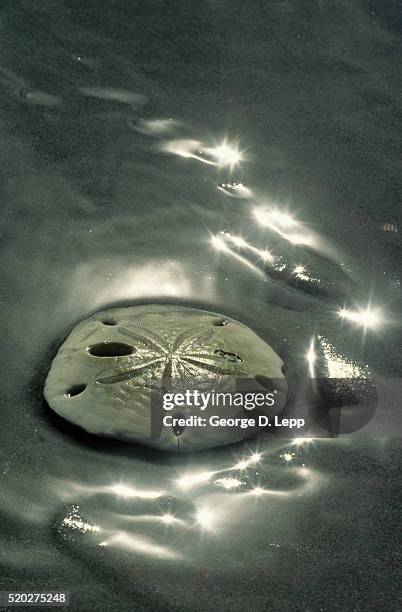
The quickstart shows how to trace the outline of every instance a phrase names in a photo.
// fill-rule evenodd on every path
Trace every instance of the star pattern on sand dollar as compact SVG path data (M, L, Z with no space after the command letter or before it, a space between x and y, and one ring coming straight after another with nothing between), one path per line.
M158 381L164 381L172 383L185 379L200 379L208 377L218 377L234 375L238 372L238 368L243 359L236 354L214 347L212 340L214 334L213 330L194 327L167 339L146 328L138 328L131 330L124 328L119 328L119 332L135 342L135 353L124 360L117 369L101 372L98 376L97 382L103 384L112 384L132 380L149 387L150 379Z

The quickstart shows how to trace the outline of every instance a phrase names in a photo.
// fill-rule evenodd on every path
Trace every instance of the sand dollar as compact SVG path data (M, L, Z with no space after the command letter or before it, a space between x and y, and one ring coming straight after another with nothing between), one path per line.
M209 405L203 410L197 406L187 404L167 409L159 403L162 394L168 391L183 392L196 389L201 393L243 390L248 389L263 392L275 392L275 403L271 410L266 406L258 408L259 413L278 414L286 404L287 384L282 369L283 363L275 351L249 328L234 320L210 312L179 306L147 305L112 309L102 311L78 324L63 343L53 361L45 383L44 395L50 407L59 415L90 433L144 444L161 449L187 451L204 449L238 441L256 432L251 428L209 426L210 416L221 416L228 419L243 416L249 418L255 413L237 405ZM169 414L173 418L186 418L192 415L203 417L207 424L203 427L164 425L162 419Z

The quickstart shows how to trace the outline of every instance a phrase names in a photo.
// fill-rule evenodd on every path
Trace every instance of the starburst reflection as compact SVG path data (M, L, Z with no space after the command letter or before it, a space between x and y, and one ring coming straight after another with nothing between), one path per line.
M299 467L296 460L304 452L300 447L311 442L314 438L295 438L290 444L280 449L262 452L254 447L231 464L222 465L215 471L209 470L189 471L173 482L177 487L186 490L187 504L195 504L190 515L184 506L176 505L173 513L170 503L181 496L168 490L164 501L169 502L169 508L162 509L159 502L144 505L140 498L152 501L163 494L158 491L141 490L124 483L117 483L111 486L86 486L70 484L71 494L96 495L100 492L116 495L122 498L139 498L138 512L130 501L130 514L106 511L105 520L101 527L83 518L77 504L62 520L62 526L75 533L80 532L102 547L123 549L136 555L144 555L160 559L180 560L184 558L179 552L180 540L175 541L176 533L205 532L204 538L221 535L241 518L247 516L253 508L260 507L268 498L272 504L275 499L285 499L311 493L322 480L322 475L304 465ZM290 489L269 488L265 463L266 457L275 459L271 468L277 471L277 451L286 465L286 471L299 479L299 486ZM154 538L171 537L172 549ZM58 491L63 500L68 492L65 481ZM156 530L151 526L158 523L165 528ZM151 512L144 514L140 511L145 507L149 507ZM148 525L153 538L146 537ZM296 465L289 465L295 460Z
M254 466L263 460L263 454L254 450L248 457L241 460L234 465L230 467L214 471L208 471L190 472L183 475L174 481L180 489L190 489L199 485L209 483L213 476L222 475L228 472L241 470L244 470L251 466ZM234 477L228 476L229 477L222 476L214 481L214 483L227 489L235 488L243 484L242 481Z
M181 140L176 140L165 143L162 147L162 150L186 158L192 158L197 160L203 163L213 165L217 165L213 160L208 159L203 156L204 146L200 141L187 139L179 139Z
M223 167L228 166L232 169L240 163L243 159L242 153L239 149L238 145L232 145L224 141L224 142L212 148L206 149L206 152L216 159L217 166Z
M228 251L230 250L226 243L221 235L216 235L211 237L211 243L214 249L218 251Z
M265 492L265 491L262 487L256 486L258 487L254 487L250 492L253 496L257 497L261 497Z
M164 524L170 525L173 523L177 521L177 519L172 515L168 513L165 513L167 514L162 515L161 519Z
M294 268L293 273L297 278L301 280L306 281L312 280L307 273L304 266L300 265Z
M365 328L375 328L385 321L380 310L367 307L366 309L362 309L354 311L343 308L339 310L338 315L341 319L345 319L352 322L356 323L361 326Z
M200 141L188 139L180 139L167 142L162 145L162 150L186 158L192 158L203 163L220 167L228 167L232 169L240 164L244 159L243 154L240 150L238 144L231 144L225 140L221 143L214 146L208 146Z
M259 257L263 262L268 262L272 263L276 258L267 250L263 250L256 247L248 242L240 236L235 236L228 232L220 232L220 238L224 243L227 249L227 242L234 244L237 247L241 249L245 249L253 253Z
M262 454L257 452L253 452L249 457L240 461L231 468L233 470L244 470L251 466L256 464L260 462L262 458Z

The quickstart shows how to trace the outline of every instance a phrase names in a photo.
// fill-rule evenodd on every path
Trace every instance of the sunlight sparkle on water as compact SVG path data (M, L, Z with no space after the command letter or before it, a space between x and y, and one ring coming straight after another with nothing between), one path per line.
M290 215L277 210L272 210L269 214L270 218L275 222L284 227L287 227L294 226L296 223L295 219Z
M231 197L240 199L243 198L251 198L253 194L252 190L243 185L241 182L234 182L232 183L222 183L218 185L218 189L227 195Z
M248 463L248 462L244 460L239 462L234 466L234 470L235 469L243 470L247 468L249 464Z
M114 493L119 496L126 498L134 498L136 497L146 499L155 499L161 496L163 493L156 491L151 491L137 490L133 488L123 484L117 484L109 487L110 492Z
M235 470L244 470L248 467L257 463L261 461L262 455L261 453L255 452L254 452L246 459L244 459L238 462L232 469Z
M179 478L176 482L180 488L187 489L197 485L201 483L208 482L215 472L198 472L200 473L186 474Z
M218 235L219 236L212 236L211 239L211 243L214 249L218 251L229 251L229 248L222 237Z
M172 515L167 513L167 514L162 515L161 520L166 524L170 524L174 523L177 519Z
M210 510L206 508L200 508L197 512L196 518L197 522L198 526L199 525L204 529L205 529L209 530L213 528L213 525L215 517L214 513Z
M220 239L223 241L224 245L223 247L218 244L216 248L223 250L225 249L225 245L228 250L227 244L226 246L224 241L229 242L240 248L246 249L255 254L264 262L273 262L275 258L267 249L263 250L256 247L251 244L244 239L240 236L236 236L228 232L225 231L220 233Z
M265 491L264 490L262 487L258 487L258 486L251 490L251 494L256 497L259 497L264 494Z
M297 224L296 220L290 215L288 213L284 213L275 209L263 209L257 208L252 212L260 225L269 227L274 224L287 228L293 226Z
M212 148L206 149L206 152L210 154L217 161L217 165L222 167L227 166L232 168L239 164L243 159L242 154L238 147L234 145L230 145L225 141L217 146Z
M100 527L96 525L92 525L82 520L78 512L78 506L73 508L73 510L70 514L63 519L63 525L67 526L74 530L80 531L81 533L85 533L90 532L97 533L101 531Z
M162 146L162 150L171 153L175 154L181 157L188 158L192 158L202 162L203 163L213 165L217 165L214 161L207 159L203 156L203 152L204 148L203 144L199 141L187 139L181 139L177 140L174 140L166 143Z
M258 224L262 226L270 229L278 234L283 238L293 244L305 245L315 247L317 246L317 241L312 235L307 234L301 223L295 220L292 216L287 213L282 212L275 209L255 208L253 214Z
M226 477L225 477L217 479L213 483L222 487L227 490L231 490L240 487L243 483L242 481L236 478Z
M197 140L185 139L180 139L164 143L161 149L167 152L172 153L185 158L193 158L203 163L220 167L225 167L229 166L231 170L240 163L244 158L237 145L231 144L225 141L213 147L209 147Z
M317 356L315 352L315 343L314 336L311 341L310 346L307 352L306 353L306 359L308 363L310 376L313 378L315 375L315 363L317 359Z
M274 257L269 251L265 250L264 250L260 252L260 255L263 261L267 261L272 262L274 261Z
M336 348L323 337L319 336L321 347L325 357L329 378L365 378L370 377L370 372L367 366L364 368L360 367L357 363L347 359L337 352Z
M168 119L142 120L138 122L138 124L134 125L128 124L132 127L138 131L151 136L158 136L172 130L181 124L171 118L170 118Z
M113 546L137 553L140 553L162 559L180 559L181 555L168 547L159 545L147 538L129 533L124 531L114 530L108 540L101 543L102 546Z
M306 281L311 280L307 273L306 272L305 267L300 265L301 266L296 266L293 271L293 273L298 279Z
M237 246L241 248L241 247L245 247L247 245L246 241L242 238L237 236L228 235L228 239L229 239Z
M365 328L369 327L373 328L378 326L384 321L379 309L371 309L370 307L366 307L368 308L355 311L350 310L343 308L338 312L338 316L342 319L348 320L358 324Z
M243 265L251 269L254 273L263 278L265 278L265 275L263 271L246 258L241 255L230 248L225 240L227 237L225 232L222 232L218 235L212 235L210 239L210 243L214 249L219 252L223 252L242 264ZM240 241L243 240L239 238L236 240ZM246 248L251 248L248 244Z
M298 445L296 446L306 445L313 442L314 440L314 438L310 438L306 437L304 438L294 438L293 440L293 444Z

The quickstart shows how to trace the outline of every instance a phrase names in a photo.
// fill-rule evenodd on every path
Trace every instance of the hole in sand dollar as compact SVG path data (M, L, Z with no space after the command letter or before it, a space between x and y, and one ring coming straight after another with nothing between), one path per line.
M221 318L214 320L213 325L216 326L224 326L228 325L228 320L224 318Z
M173 432L176 437L178 437L182 435L185 429L185 426L176 424L172 426ZM175 415L176 419L185 418L184 415L180 414L176 414L178 415Z
M243 362L243 360L240 356L236 354L231 352L228 352L218 349L213 352L230 362L235 363L239 363Z
M70 397L74 397L82 393L86 388L86 384L75 384L70 387L65 393L66 396Z
M134 351L133 347L127 344L116 342L102 342L87 348L87 352L92 356L105 358L106 357L115 357L131 355Z
M126 307L98 313L79 323L64 341L53 361L45 383L44 396L51 409L67 420L92 434L143 444L162 450L184 453L206 449L237 442L249 436L250 432L239 427L214 428L190 427L186 422L184 431L179 427L172 429L173 421L163 422L162 418L152 419L154 400L163 408L163 395L165 391L177 393L196 388L206 390L225 391L232 388L234 376L253 382L256 376L266 376L275 380L281 393L275 405L278 412L284 407L287 397L287 384L281 370L282 360L271 347L249 328L221 314L176 305L148 304ZM65 391L75 383L87 383L86 391L75 400L66 398ZM186 402L173 403L174 413L188 415ZM117 326L105 327L101 322L110 318L118 322ZM213 323L223 319L229 322L224 331ZM221 407L217 407L217 415L221 414ZM78 410L71 410L73 403Z
M106 318L101 320L102 324L108 326L113 326L117 325L117 321L114 319L110 318Z

